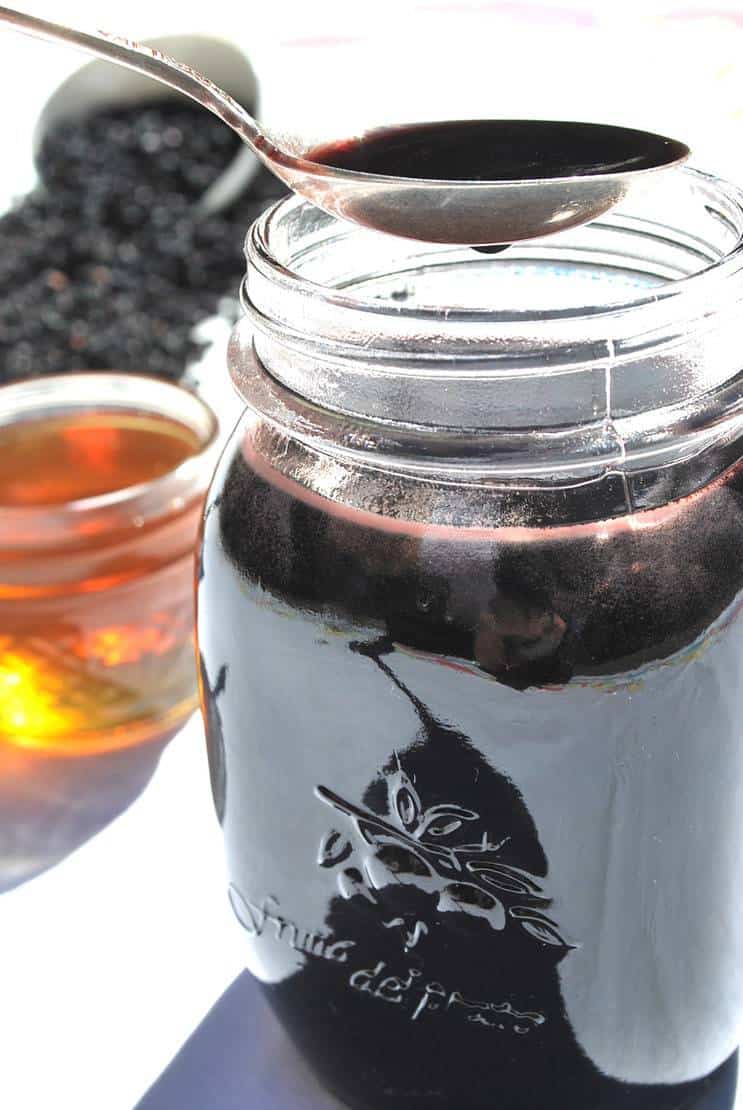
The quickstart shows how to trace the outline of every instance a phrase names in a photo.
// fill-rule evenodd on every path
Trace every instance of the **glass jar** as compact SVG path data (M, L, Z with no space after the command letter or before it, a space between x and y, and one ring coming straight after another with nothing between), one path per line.
M6 386L0 392L0 467L3 504L0 513L0 740L15 746L62 755L90 755L166 737L194 711L198 694L193 642L193 553L206 490L218 449L216 417L198 397L170 383L138 375L96 372L47 377ZM35 456L25 483L13 457Z
M233 910L246 933L246 960L288 1031L329 1088L353 1107L652 1110L732 1107L743 1002L743 922L735 893L743 847L743 756L740 715L743 508L741 350L743 193L719 180L686 169L589 226L515 247L500 256L397 240L338 222L296 199L285 200L256 223L248 237L243 317L232 337L229 368L248 408L220 462L208 501L197 591L202 690L214 798L226 840Z

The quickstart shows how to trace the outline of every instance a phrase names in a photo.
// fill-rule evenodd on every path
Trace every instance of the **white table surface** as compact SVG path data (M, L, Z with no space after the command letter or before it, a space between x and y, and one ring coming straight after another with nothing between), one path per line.
M51 870L3 895L0 904L0 1042L4 1046L0 1071L0 1105L15 1110L131 1110L241 968L241 938L228 913L220 832L211 808L201 722L195 716L166 749L148 787L129 809ZM66 790L69 806L47 818L57 776L51 774L39 794L26 793L26 824L16 835L17 859L25 845L32 854L36 834L74 845L93 792ZM139 750L121 771L122 800L126 799L125 781L137 778L158 753ZM111 794L111 809L118 809L118 799Z
M241 971L243 939L228 910L220 833L211 808L201 723L194 717L157 760L153 749L79 764L32 759L0 744L0 890L19 883L0 896L0 1106L5 1110L130 1110L141 1101L141 1110L325 1110L332 1104L307 1077ZM211 0L207 6L132 0L124 7L112 0L36 0L35 13L144 37L174 31L208 30L230 35L246 46L261 78L265 119L316 139L386 120L462 115L527 115L600 119L663 130L693 144L697 164L743 181L743 18L737 3L674 5L656 0L620 5L550 0L535 3L429 0L380 0L352 5L336 0L312 4L281 0L234 9L233 0ZM35 116L55 84L80 63L79 56L3 32L0 36L0 140L4 153L0 207L33 182L30 135ZM220 395L221 357L213 360L214 396ZM32 878L55 855L61 862Z

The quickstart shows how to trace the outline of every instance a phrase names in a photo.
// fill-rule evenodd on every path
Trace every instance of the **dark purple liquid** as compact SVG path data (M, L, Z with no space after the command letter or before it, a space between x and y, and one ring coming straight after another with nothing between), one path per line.
M614 799L631 783L650 851L657 809L666 804L676 763L699 769L685 779L682 828L709 829L727 804L724 783L738 774L731 724L740 710L730 667L743 649L743 624L734 603L743 589L743 472L739 465L686 500L628 518L604 519L597 496L593 522L569 524L569 493L563 496L561 527L461 529L378 516L309 491L273 469L249 441L217 478L206 528L199 604L213 616L200 632L213 789L228 844L235 912L257 944L295 946L304 965L264 987L273 1007L324 1081L352 1107L376 1110L731 1110L737 1065L710 1054L709 1074L686 1082L641 1082L606 1072L591 1053L561 972L597 937L592 1013L612 1012L636 957L617 970L602 946L608 933L640 930L647 906L627 895L604 917L607 874L646 867L644 855L625 859L613 805L602 801L613 734L628 730L644 740L633 756L647 765L617 768ZM731 879L712 844L681 903L703 920L724 918ZM643 685L661 682L688 699L683 714L704 700L703 728L690 732L644 708ZM537 813L550 813L553 828L583 809L597 812L594 835L570 845L568 867L557 867ZM318 884L328 883L324 930L332 938L353 938L345 961L320 957L295 923L310 921ZM657 882L676 900L694 841L669 836ZM664 968L677 967L682 1001L695 952L663 916ZM564 908L583 898L587 883L601 894L583 937L571 935ZM585 722L585 687L611 691L598 729ZM266 792L286 818L276 843L262 834ZM323 839L294 832L302 812L314 822L317 806L328 820ZM690 1007L695 1036L704 1039L720 1013ZM523 780L500 764L524 746ZM666 987L658 989L656 1033L668 1022ZM607 869L588 881L582 862L596 853ZM465 722L474 716L488 725L478 737ZM658 791L642 786L659 765ZM334 716L342 725L334 740L327 731ZM633 1029L631 990L624 1029ZM344 769L353 768L354 788L343 782ZM307 629L309 647L296 646Z
M476 120L417 124L378 129L358 139L341 140L314 148L306 156L310 161L364 173L431 180L484 181L509 181L619 173L654 168L683 156L686 148L676 141L626 128L567 122L508 120Z
M626 518L554 527L483 529L468 543L466 529L403 522L336 505L286 479L277 487L236 457L219 503L222 540L241 572L299 608L381 626L390 639L413 648L467 659L510 686L522 689L566 682L584 675L613 675L680 651L705 631L743 587L743 470L739 466L686 500L639 515L656 526L635 529ZM286 521L288 553L279 552L272 522ZM585 513L587 492L577 489L573 498ZM596 507L602 517L606 509L595 492ZM543 503L540 514L558 519Z

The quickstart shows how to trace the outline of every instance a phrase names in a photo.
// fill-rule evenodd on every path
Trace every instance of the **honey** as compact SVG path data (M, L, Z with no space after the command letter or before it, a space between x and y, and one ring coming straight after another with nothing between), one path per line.
M207 473L199 466L211 425L197 428L157 410L102 406L23 414L0 429L0 739L19 746L71 754L109 750L157 738L176 727L194 708L196 697L192 604L193 554ZM157 390L170 391L206 412L200 401L173 386L157 383Z
M108 412L79 412L18 421L0 428L0 507L55 505L101 495L153 480L169 472L200 449L198 437L187 427L159 416L112 410Z

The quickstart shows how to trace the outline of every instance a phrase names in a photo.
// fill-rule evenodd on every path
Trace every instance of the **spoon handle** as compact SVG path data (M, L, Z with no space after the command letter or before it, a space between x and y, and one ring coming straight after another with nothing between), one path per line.
M188 96L220 118L263 158L282 157L281 153L260 129L256 122L242 106L204 75L184 64L148 46L101 31L85 32L0 5L0 24L6 24L22 32L47 41L72 45L96 56L143 74Z

